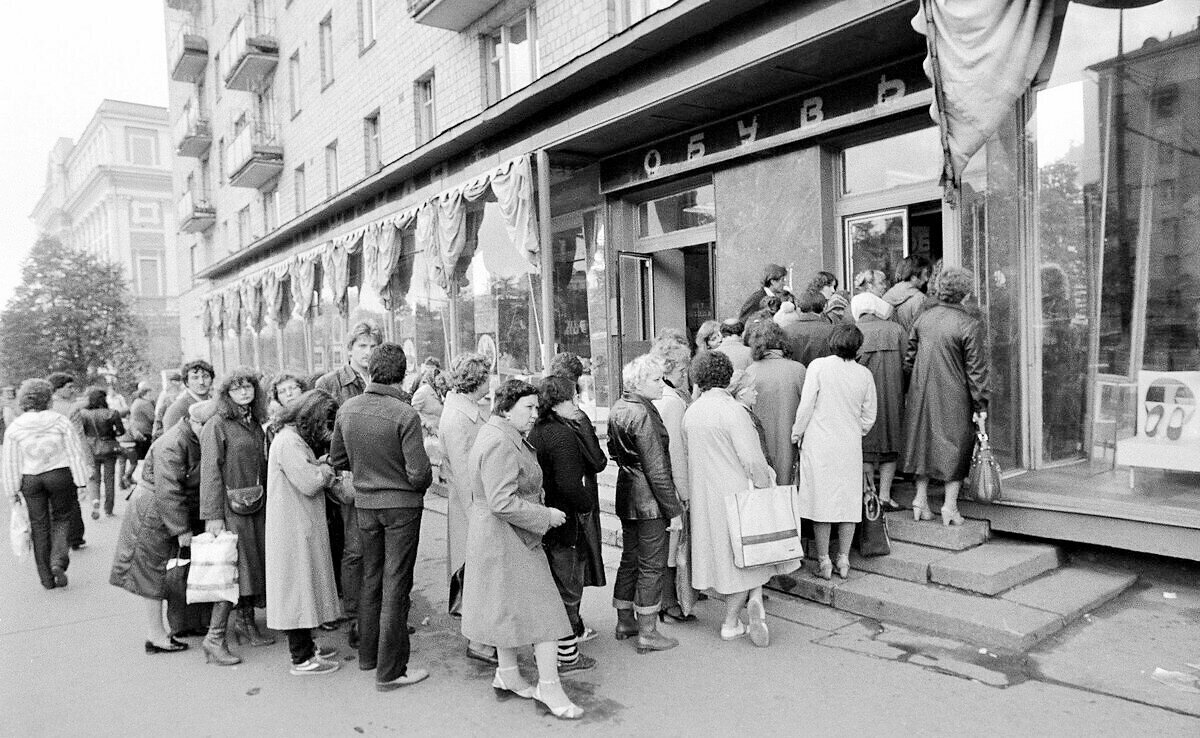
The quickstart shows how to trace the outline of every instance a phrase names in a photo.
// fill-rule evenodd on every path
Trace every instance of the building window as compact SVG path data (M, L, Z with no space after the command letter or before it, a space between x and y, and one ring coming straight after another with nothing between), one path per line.
M278 195L277 190L271 190L263 193L262 199L263 219L265 233L270 233L278 227L279 218L278 201Z
M332 22L331 13L322 20L319 26L320 59L322 90L334 81L333 53Z
M143 255L138 257L138 295L145 297L155 297L162 296L162 260L157 256Z
M368 176L381 169L380 119L378 110L364 118L363 124L364 136L364 151L365 171Z
M155 130L127 127L125 131L126 137L126 156L129 163L140 166L155 166L159 164L158 143L158 136Z
M306 201L306 191L305 166L301 165L294 169L294 189L295 211L297 215L301 214L307 210Z
M1178 100L1178 87L1172 84L1156 90L1152 94L1151 100L1156 118L1165 119L1174 117L1176 113Z
M325 193L327 198L333 196L338 190L338 162L337 141L334 141L325 147Z
M159 203L154 201L146 201L132 200L131 204L130 217L130 228L138 230L160 230L163 226L162 211Z
M358 0L360 51L367 50L375 41L375 29L376 17L375 0Z
M654 13L673 5L678 0L616 0L618 29L624 29Z
M289 73L289 97L290 113L293 117L300 113L302 107L299 50L293 53L289 59L288 69Z
M237 214L237 247L241 248L246 246L252 239L250 217L250 206L248 205L239 210Z
M536 21L532 6L516 18L483 37L483 51L486 71L488 103L493 103L531 83L538 76L537 65L537 44Z
M436 124L434 103L435 97L435 78L432 71L414 83L414 98L416 125L416 143L420 145L432 139L436 134Z

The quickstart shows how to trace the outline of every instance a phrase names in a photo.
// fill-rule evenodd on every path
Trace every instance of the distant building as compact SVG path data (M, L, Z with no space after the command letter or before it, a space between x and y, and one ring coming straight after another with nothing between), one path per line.
M58 238L67 245L123 266L133 301L133 310L149 331L146 358L154 370L178 365L181 357L179 313L177 305L176 228L172 191L167 109L161 107L105 99L76 142L70 138L59 138L49 154L45 189L31 215L41 234Z

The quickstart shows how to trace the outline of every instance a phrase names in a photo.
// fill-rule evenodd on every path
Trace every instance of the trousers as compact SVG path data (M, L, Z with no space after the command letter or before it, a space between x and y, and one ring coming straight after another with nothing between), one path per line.
M70 470L65 467L34 475L23 475L21 485L21 492L25 500L30 520L31 535L35 564L43 586L54 587L53 569L67 570L69 563L68 531L71 520L72 502L78 508L75 486Z
M622 520L623 545L621 559L614 584L613 603L616 609L634 609L640 614L655 614L661 609L662 577L667 562L668 546L667 519Z
M360 637L359 651L360 669L376 668L376 682L388 682L405 675L410 653L410 641L407 628L413 582L413 575L419 543L422 507L407 508L357 509L357 522L361 538L363 575L358 614Z

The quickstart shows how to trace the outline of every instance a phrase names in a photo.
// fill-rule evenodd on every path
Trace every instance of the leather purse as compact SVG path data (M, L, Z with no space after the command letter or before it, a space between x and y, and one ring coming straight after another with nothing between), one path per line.
M855 536L856 547L860 555L867 557L889 555L891 551L891 542L887 524L871 473L864 473L863 513L861 523L856 527Z
M250 487L238 488L228 488L225 493L230 510L236 514L245 516L255 514L261 510L265 503L265 493L263 485L255 485Z

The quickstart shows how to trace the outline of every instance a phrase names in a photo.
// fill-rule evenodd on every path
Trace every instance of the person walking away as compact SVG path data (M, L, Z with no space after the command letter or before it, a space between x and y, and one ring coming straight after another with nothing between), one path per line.
M903 259L896 271L894 285L881 296L893 308L894 320L902 327L907 335L919 314L923 311L926 295L923 289L929 281L931 269L929 260L919 255L909 255Z
M740 320L727 319L721 323L720 331L722 336L722 340L715 350L725 353L730 359L736 371L741 371L748 367L752 360L750 350L745 344L742 336L745 326Z
M903 360L908 334L899 323L889 319L893 307L879 296L886 286L883 272L869 271L856 276L856 283L861 282L865 288L851 300L851 311L864 337L856 360L871 371L876 386L877 414L875 424L863 439L864 472L873 476L878 471L879 479L877 490L881 504L886 510L899 510L901 506L890 497L899 455L903 448L904 397Z
M93 460L93 471L89 484L89 490L92 498L91 507L91 516L93 520L99 519L101 504L101 488L103 485L103 509L107 517L113 516L116 484L115 476L117 460L123 453L118 438L125 434L125 428L117 411L108 408L106 389L94 387L88 390L86 407L80 413L86 441L90 447Z
M818 292L809 291L799 295L796 300L797 319L783 328L789 344L791 358L806 367L816 358L829 355L828 341L833 329L832 325L821 316L826 304L825 298Z
M334 469L353 473L357 520L362 548L362 587L359 606L359 669L376 669L376 689L385 692L427 679L428 670L409 667L410 645L407 623L420 530L424 494L433 477L423 443L419 417L401 394L407 365L402 346L386 342L372 351L368 364L369 382L363 394L349 399L337 412L329 457Z
M962 481L968 474L975 441L975 424L986 421L989 398L988 370L981 322L967 311L963 303L973 288L974 276L969 270L947 266L936 282L936 303L919 315L909 335L904 360L904 370L910 377L906 408L904 466L906 472L916 475L916 494L913 504L914 520L931 520L933 516L929 508L928 490L930 479L943 480L945 496L941 513L943 525L962 525L963 519L956 507Z
M107 391L106 401L107 407L117 413L126 431L117 437L120 451L116 459L115 474L116 484L122 491L133 486L132 475L136 460L134 453L134 443L129 431L130 405L122 394L117 390L115 375L106 375Z
M347 641L351 649L358 647L360 634L357 618L363 577L362 550L355 504L355 489L353 475L343 473L341 487L343 499L340 505L327 508L331 542L338 539L337 527L341 526L340 545L332 549L335 569L339 571L344 613L351 623ZM368 320L355 323L347 337L348 360L345 365L318 378L314 386L329 393L343 407L349 399L363 394L368 383L368 363L373 352L383 341L382 330L374 320Z
M190 405L209 398L215 379L215 373L211 364L203 360L193 360L182 367L181 374L184 378L185 384L184 389L165 411L163 415L163 421L160 433L173 426L187 416L187 410Z
M732 364L720 352L700 352L692 361L689 375L701 393L684 414L684 434L688 455L692 497L691 502L693 586L701 590L709 589L724 597L725 609L719 636L729 642L749 634L755 646L766 647L770 641L763 602L762 587L773 575L790 573L800 567L801 559L779 564L739 568L735 565L726 512L726 497L749 487L763 488L775 484L774 474L765 457L751 418L745 407L733 397L728 389L734 374ZM747 610L748 625L741 621L742 610Z
M657 622L662 605L663 570L666 566L669 547L668 530L681 530L683 508L673 483L669 450L669 436L658 411L652 403L663 394L663 365L651 355L643 355L626 364L622 371L623 393L610 409L608 429L608 452L619 468L616 487L616 512L622 523L623 551L613 590L613 604L617 612L616 639L621 640L634 636L639 653L672 649L679 641L657 632Z
M552 575L571 625L571 633L558 640L558 673L588 669L595 666L595 659L579 653L577 644L593 639L597 632L586 627L580 614L580 606L585 586L605 586L605 575L602 557L597 476L608 464L591 427L591 422L576 405L577 389L575 381L568 376L550 376L543 379L539 392L539 416L528 437L542 471L545 505L564 512L566 523L547 532L542 542Z
M536 420L538 404L537 390L527 382L511 379L495 390L494 413L480 431L469 457L466 473L470 481L471 497L466 566L471 575L465 580L462 631L469 640L496 645L498 664L492 684L498 698L516 697L534 700L543 709L564 720L580 719L584 711L572 702L563 690L558 673L558 639L571 634L571 626L541 544L545 533L566 523L567 514L544 504L542 472L535 452L526 439ZM538 685L532 688L520 675L516 649L532 643L538 672Z
M465 353L457 355L450 365L450 387L439 422L439 439L444 452L441 474L447 490L447 528L449 599L447 608L452 616L461 617L461 611L469 521L470 485L466 470L470 452L479 431L487 421L489 410L481 404L489 389L489 359L481 354ZM496 665L495 647L468 641L466 657L492 665Z
M265 510L266 452L264 431L265 409L257 372L247 367L232 371L221 383L216 393L217 413L204 425L201 435L201 518L205 520L205 531L216 535L227 529L237 534L239 600L235 612L231 602L214 603L209 631L203 645L207 661L221 665L233 665L241 661L227 650L225 635L231 613L234 617L231 630L237 641L247 640L253 647L273 644L275 638L261 634L255 621L254 608L265 597Z
M762 426L769 451L766 455L775 473L778 485L793 484L793 468L795 460L795 448L790 441L790 432L800 400L806 371L804 365L790 359L790 347L784 330L777 325L764 323L756 326L747 336L754 361L746 371L746 378L756 389L759 395L752 411Z
M855 361L864 338L858 328L848 323L835 326L830 339L831 356L816 359L810 364L791 437L800 449L799 503L802 517L813 521L815 543L818 551L818 577L831 580L834 567L829 555L832 524L838 524L838 551L836 570L841 579L849 576L849 553L856 523L862 520L862 475L863 464L862 439L874 424L876 415L875 381L870 371Z
M53 389L53 397L50 409L68 419L81 440L85 462L88 469L90 478L93 462L90 446L86 442L81 417L82 405L79 401L79 391L77 381L73 375L63 372L55 372L46 377ZM81 550L86 546L85 531L81 508L81 499L77 496L71 506L69 514L68 543L72 550Z
M334 472L327 455L337 408L337 402L324 390L312 390L286 405L278 420L280 428L271 444L268 456L266 528L266 592L269 605L267 623L269 627L287 633L292 676L328 674L340 669L336 649L316 647L312 629L341 616L334 574L325 510L325 492L334 482Z
M17 405L22 412L7 429L0 459L0 479L13 504L25 504L29 515L34 559L38 575L43 587L47 589L66 587L68 583L66 572L69 566L68 532L73 502L77 508L78 494L87 487L88 469L81 438L71 423L58 412L50 410L53 388L47 380L27 378L17 391Z

